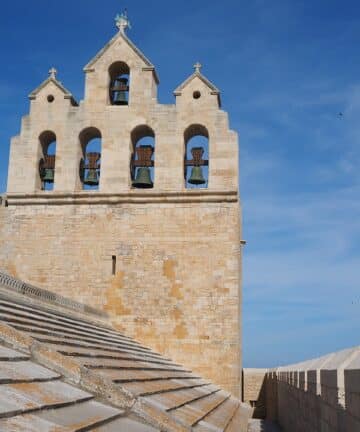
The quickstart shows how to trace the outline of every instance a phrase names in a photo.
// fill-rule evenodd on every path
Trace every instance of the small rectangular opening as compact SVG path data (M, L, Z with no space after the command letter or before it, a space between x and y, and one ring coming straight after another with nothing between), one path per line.
M112 275L115 275L116 273L116 257L114 254L112 257Z

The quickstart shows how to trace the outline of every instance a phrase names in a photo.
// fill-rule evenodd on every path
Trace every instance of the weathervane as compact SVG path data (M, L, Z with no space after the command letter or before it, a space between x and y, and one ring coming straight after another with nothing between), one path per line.
M127 9L125 9L124 12L119 15L118 13L115 18L115 22L117 27L120 31L121 33L125 34L125 30L128 28L131 29L131 25L127 14Z

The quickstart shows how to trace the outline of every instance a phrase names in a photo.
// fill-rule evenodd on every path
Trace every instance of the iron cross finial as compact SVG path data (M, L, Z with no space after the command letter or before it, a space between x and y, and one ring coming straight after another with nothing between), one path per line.
M53 66L49 71L50 78L55 79L56 79L57 71Z
M203 65L199 62L198 62L196 63L195 63L193 67L194 67L196 73L200 73L202 66Z

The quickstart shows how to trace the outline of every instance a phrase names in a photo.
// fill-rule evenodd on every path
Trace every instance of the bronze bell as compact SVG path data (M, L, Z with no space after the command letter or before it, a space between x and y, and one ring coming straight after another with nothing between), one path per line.
M128 83L128 79L126 78L117 78L119 79L115 79L114 83L111 89L111 93L112 103L114 105L128 105L128 89L129 91Z
M194 166L192 169L190 177L188 181L188 183L192 184L197 185L205 184L206 182L205 177L204 179L203 174L201 166Z
M83 183L89 186L98 186L99 184L99 177L96 169L89 169L85 179Z
M52 168L45 168L44 170L44 174L42 178L42 181L46 183L54 183L54 169Z
M41 181L45 183L54 183L55 161L55 155L48 155L46 154L39 162L39 170Z
M153 183L151 179L150 169L147 167L139 167L137 173L136 178L132 183L133 187L140 188L151 188L153 187Z

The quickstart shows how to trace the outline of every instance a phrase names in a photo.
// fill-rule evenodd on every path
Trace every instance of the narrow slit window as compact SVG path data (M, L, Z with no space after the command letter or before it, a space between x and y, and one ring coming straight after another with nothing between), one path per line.
M114 254L112 257L112 275L115 275L116 273L116 257Z

